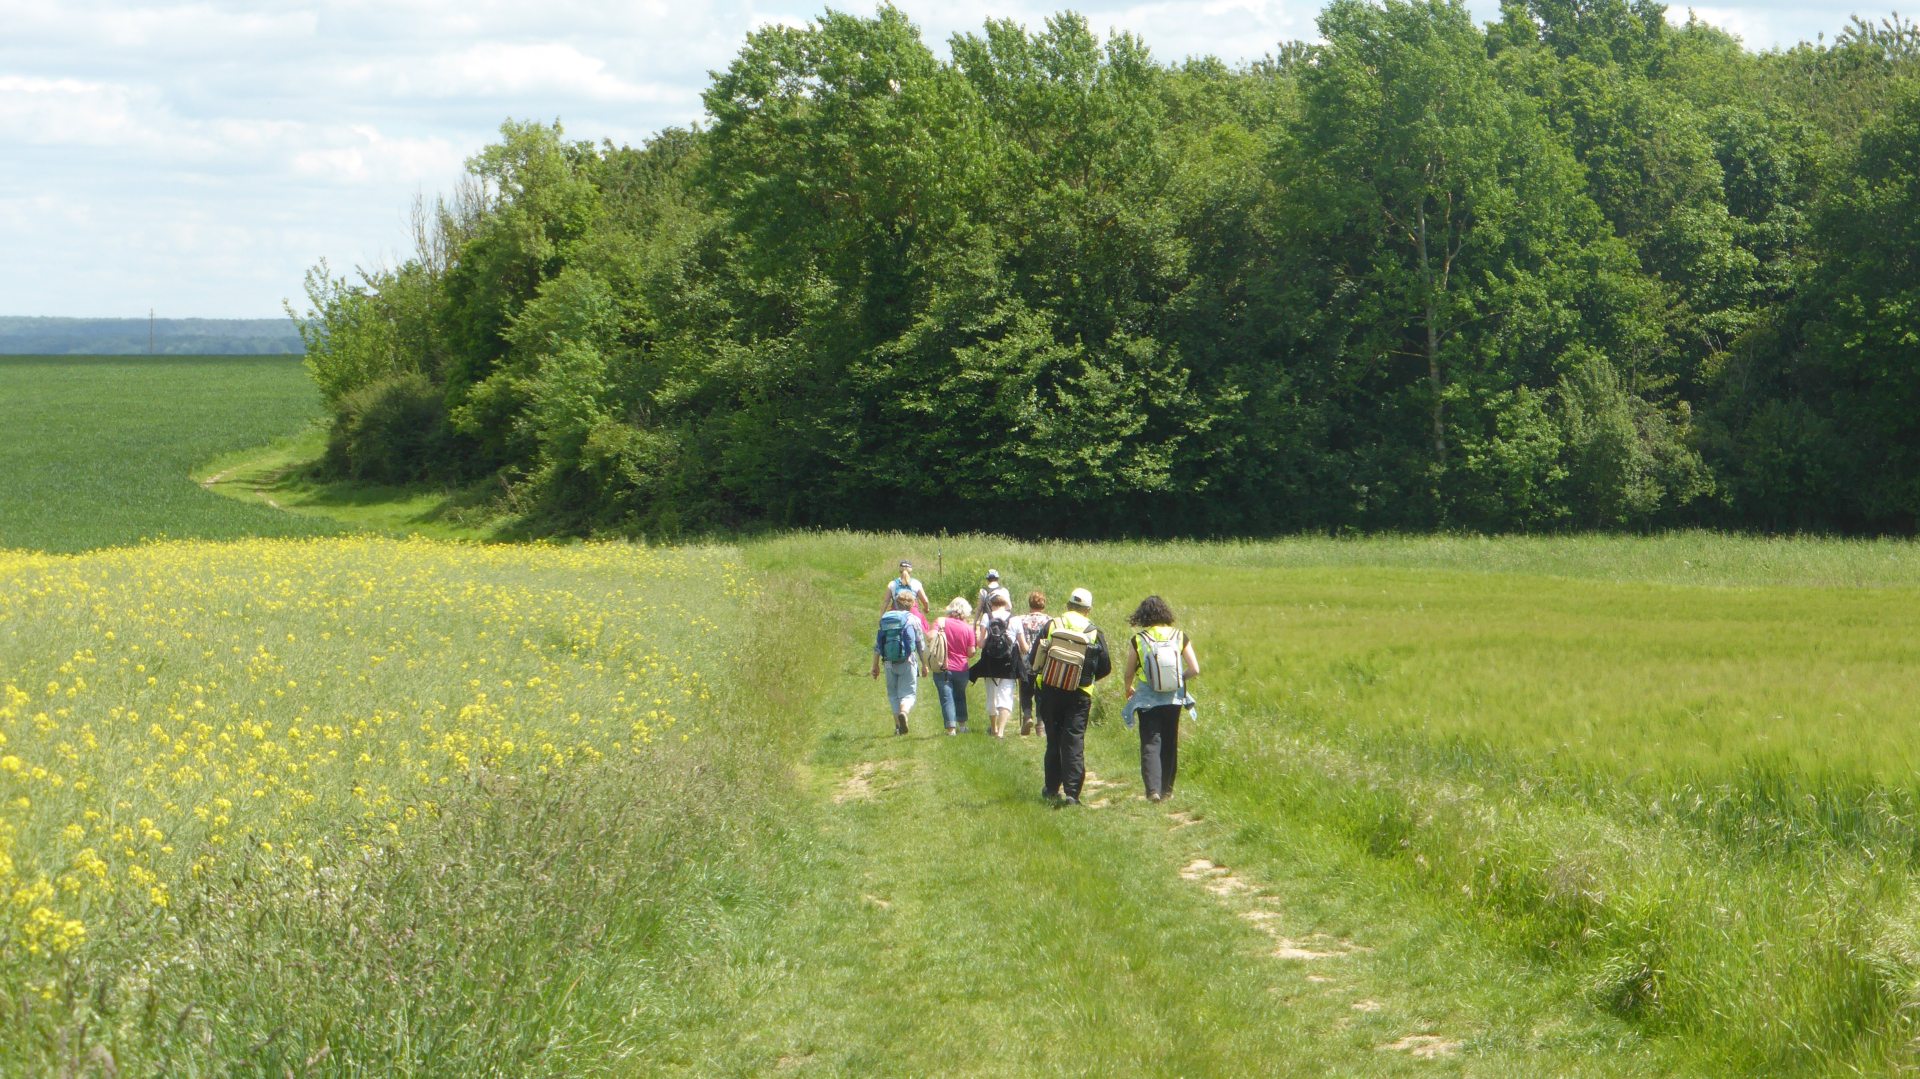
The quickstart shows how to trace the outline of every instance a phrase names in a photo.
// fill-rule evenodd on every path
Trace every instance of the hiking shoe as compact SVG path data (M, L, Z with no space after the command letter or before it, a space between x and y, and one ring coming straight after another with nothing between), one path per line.
M969 733L969 729L967 723L961 723L958 728L958 732L961 734Z
M951 736L955 736L958 732L957 728L949 727L946 730L946 735Z
M908 731L908 722L904 713L895 713L895 731L896 735L905 735Z
M1080 800L1075 796L1064 796L1058 804L1062 807L1077 807L1081 805Z

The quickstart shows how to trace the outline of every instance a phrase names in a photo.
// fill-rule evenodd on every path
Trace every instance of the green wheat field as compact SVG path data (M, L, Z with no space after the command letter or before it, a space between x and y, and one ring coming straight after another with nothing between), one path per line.
M665 549L618 542L507 545L419 538L223 497L191 480L211 462L300 433L319 407L297 364L282 359L3 360L0 374L0 1074L817 1075L1594 1075L1891 1073L1920 1066L1920 796L1912 702L1920 699L1920 549L1909 543L1721 536L1303 539L1240 543L1028 544L996 538L809 533ZM1171 602L1203 663L1174 799L1146 804L1113 686L1097 694L1086 806L1058 811L1041 801L1038 739L943 738L929 693L896 739L882 689L865 676L881 584L905 556L938 600L971 593L990 564L1020 593L1089 587L1110 630L1149 592Z

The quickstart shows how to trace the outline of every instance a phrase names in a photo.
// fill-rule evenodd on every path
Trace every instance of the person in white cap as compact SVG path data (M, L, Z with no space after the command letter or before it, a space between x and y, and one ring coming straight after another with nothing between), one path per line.
M976 629L983 634L987 627L987 621L993 606L993 600L996 595L1004 597L1009 610L1012 602L1010 591L1003 586L997 569L988 569L984 586L978 591L975 606L977 620Z
M1078 805L1085 774L1084 751L1085 735L1091 711L1093 686L1112 671L1111 657L1104 636L1090 618L1093 599L1089 589L1075 588L1068 599L1068 611L1052 621L1030 660L1040 684L1037 711L1045 732L1046 746L1043 764L1043 797L1068 805ZM1055 641L1071 642L1084 657L1077 664L1061 663L1052 650Z

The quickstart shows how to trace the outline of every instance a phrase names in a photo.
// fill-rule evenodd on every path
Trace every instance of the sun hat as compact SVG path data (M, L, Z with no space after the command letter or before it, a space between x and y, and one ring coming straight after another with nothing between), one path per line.
M1076 588L1070 593L1069 604L1091 609L1093 603L1093 598L1090 591L1084 588Z

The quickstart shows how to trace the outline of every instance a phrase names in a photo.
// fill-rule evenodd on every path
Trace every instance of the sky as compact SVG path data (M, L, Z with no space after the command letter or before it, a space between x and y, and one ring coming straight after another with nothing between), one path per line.
M702 120L701 93L712 71L726 67L753 28L771 23L803 24L829 4L765 0L542 0L277 0L273 3L116 3L97 0L0 0L0 316L277 318L285 300L301 301L303 273L324 257L337 273L400 262L409 253L408 215L416 197L450 192L468 158L494 139L503 119L560 120L571 138L637 144L658 129ZM1258 58L1286 40L1312 39L1322 0L1148 0L1070 3L904 0L898 3L941 55L950 36L1005 17L1039 28L1049 14L1071 6L1098 31L1131 30L1164 61L1208 53L1232 62ZM1692 10L1759 50L1838 33L1854 10L1876 19L1887 12L1833 0L1729 2ZM1468 0L1480 20L1495 18L1498 0ZM836 9L870 14L872 0L838 0Z

